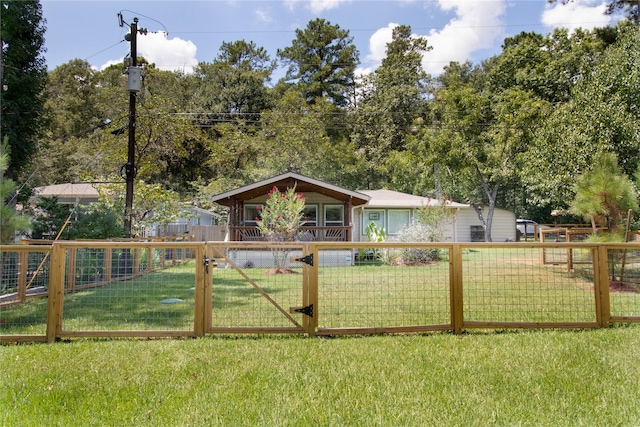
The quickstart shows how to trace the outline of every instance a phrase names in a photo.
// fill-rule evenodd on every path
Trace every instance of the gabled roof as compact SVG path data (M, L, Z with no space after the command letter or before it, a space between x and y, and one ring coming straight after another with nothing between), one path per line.
M371 198L366 208L419 208L423 206L439 206L440 204L439 200L430 198L417 196L390 190L380 189L382 190L361 190L360 192L369 196ZM469 204L463 204L451 201L447 201L447 205L454 208L465 207L469 207Z
M93 185L88 183L65 183L33 188L33 197L57 197L60 204L70 204L81 203L85 204L98 201L99 197L99 193Z
M281 191L295 187L297 192L302 193L317 193L342 201L346 201L350 199L352 206L357 206L365 204L369 201L370 197L363 193L345 189L325 182L304 176L293 172L289 172L229 191L217 195L213 197L212 201L225 206L229 206L233 200L246 201L267 194L275 185Z

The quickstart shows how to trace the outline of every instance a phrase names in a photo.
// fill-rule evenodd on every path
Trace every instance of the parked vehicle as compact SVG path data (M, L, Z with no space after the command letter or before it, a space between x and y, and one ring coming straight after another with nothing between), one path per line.
M536 238L539 234L539 230L542 228L548 228L548 226L540 225L536 222L532 220L524 219L516 219L517 239L524 237L525 239L531 237Z

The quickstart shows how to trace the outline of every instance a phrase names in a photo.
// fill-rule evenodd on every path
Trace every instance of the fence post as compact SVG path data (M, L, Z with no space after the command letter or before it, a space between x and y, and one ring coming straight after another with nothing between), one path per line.
M450 287L450 309L451 323L454 333L458 334L462 333L462 327L464 320L463 288L462 265L462 250L460 244L454 244L449 249L449 265Z
M69 256L66 275L67 279L67 287L69 291L74 291L75 287L76 268L77 252L77 248L73 247L69 247Z
M313 265L303 264L303 306L313 306L313 317L303 316L303 330L310 336L315 336L318 325L319 306L318 301L318 294L319 254L317 246L312 244L306 243L303 250L303 256L312 255L314 260Z
M65 249L61 245L54 242L51 248L49 285L48 292L48 300L47 323L46 334L48 343L52 343L62 330L62 312L64 293Z
M29 252L25 251L20 251L18 257L19 255L19 260L18 264L19 268L18 277L17 296L18 302L24 302L26 299L27 284L28 268L28 258Z
M205 298L207 284L210 284L213 267L211 257L207 252L207 249L204 244L196 247L195 287L194 310L194 335L202 338L205 334L207 318L212 318L207 315L207 301L212 301ZM212 311L209 303L209 313ZM209 294L210 292L210 285L209 286Z
M604 245L598 245L593 251L594 267L594 291L595 297L596 319L599 326L608 328L610 320L610 305L609 286L608 263L608 248Z
M112 249L111 247L108 247L104 248L104 280L103 278L104 283L108 283L111 282L112 274Z
M134 257L132 275L134 278L138 276L139 276L140 272L139 273L140 265L140 256L141 252L140 248L136 247L133 251L133 255Z

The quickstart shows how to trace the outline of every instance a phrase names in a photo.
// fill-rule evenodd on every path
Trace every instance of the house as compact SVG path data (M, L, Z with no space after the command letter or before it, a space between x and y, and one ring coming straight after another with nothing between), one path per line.
M33 188L33 195L30 200L31 203L35 203L37 198L44 198L57 197L59 204L68 205L77 205L75 204L87 205L93 203L98 202L99 198L99 194L95 186L89 183L67 183Z
M370 197L369 203L356 210L354 217L354 241L367 241L365 229L373 221L377 226L385 229L387 236L394 237L402 227L410 223L414 220L417 209L427 206L436 206L440 204L439 200L388 190L361 190L360 192ZM454 210L455 214L445 228L443 242L464 242L485 241L484 231L475 209L470 205L449 201L446 205ZM495 208L491 231L493 241L515 241L515 214L507 210ZM486 218L487 211L486 206L483 210L483 214Z
M310 240L319 241L352 241L353 221L352 216L355 208L364 205L369 201L370 197L360 192L353 191L294 173L290 172L226 192L213 197L212 201L229 209L229 219L228 224L229 230L228 241L257 241L264 240L257 228L258 206L265 204L269 192L274 186L283 192L290 188L295 188L297 192L304 195L306 203L304 213L306 222L303 228Z
M213 240L216 235L214 227L219 221L219 214L206 210L190 204L185 204L183 210L184 215L179 218L171 224L162 226L158 224L154 224L148 227L145 231L145 236L149 237L159 235L161 236L187 233L197 235L195 240ZM38 198L45 197L57 197L58 204L73 206L77 204L82 205L87 205L98 202L100 196L95 184L85 183L66 183L34 188L30 203L36 204Z
M256 226L258 207L266 202L268 192L275 186L282 192L295 186L297 192L305 195L306 205L304 214L307 220L303 228L310 241L367 241L366 228L371 221L386 230L388 236L392 238L403 225L407 225L414 219L416 210L423 206L437 204L436 200L388 190L368 190L352 191L298 174L290 172L217 195L211 201L229 208L228 241L257 241L264 240ZM445 241L461 242L484 241L484 232L476 212L471 205L452 202L448 202L449 206L455 209L456 214L445 231ZM515 216L512 212L502 209L495 209L492 230L493 241L516 241Z

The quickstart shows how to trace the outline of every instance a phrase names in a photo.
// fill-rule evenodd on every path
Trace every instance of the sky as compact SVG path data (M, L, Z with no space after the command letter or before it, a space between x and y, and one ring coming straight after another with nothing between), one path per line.
M74 59L83 59L99 70L113 63L120 63L130 51L130 43L124 39L134 18L138 18L138 28L147 30L147 34L137 36L138 54L161 69L189 72L200 62L212 63L218 55L222 43L240 40L251 41L267 50L272 59L276 59L277 50L290 46L295 38L295 29L305 29L309 21L321 18L348 31L360 54L359 74L373 71L385 56L386 43L390 42L393 26L410 25L413 34L426 38L432 50L424 56L423 67L429 74L436 75L451 61L477 63L500 53L504 39L525 31L547 34L558 28L574 29L580 27L587 29L615 24L620 18L603 15L605 4L603 0L575 0L564 6L560 1L550 4L545 0L274 0L156 0L138 1L96 0L41 0L46 26L44 55L49 71ZM281 77L284 73L282 69L274 74L274 79ZM119 25L118 13L122 13L124 26Z

